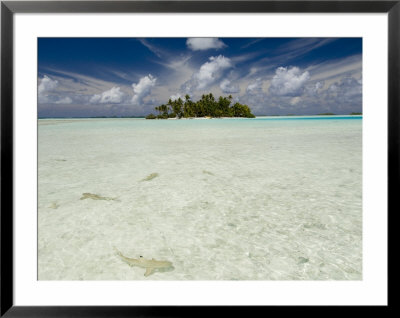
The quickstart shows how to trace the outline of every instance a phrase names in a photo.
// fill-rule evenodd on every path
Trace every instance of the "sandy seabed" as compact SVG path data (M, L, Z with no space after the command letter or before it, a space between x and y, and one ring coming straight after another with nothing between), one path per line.
M189 120L99 119L38 120L38 280L358 280L362 279L362 118L303 119L299 118L258 118L253 119ZM144 277L145 268L130 266L118 255L114 247L127 257L172 261L173 267L157 269L150 276Z

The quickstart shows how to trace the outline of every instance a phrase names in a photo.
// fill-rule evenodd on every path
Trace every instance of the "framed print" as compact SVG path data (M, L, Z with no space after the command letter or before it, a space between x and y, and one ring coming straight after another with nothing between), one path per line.
M388 228L390 211L395 209L399 175L399 2L395 1L65 1L27 2L3 1L1 11L1 315L10 316L188 316L194 310L222 310L225 306L388 305Z

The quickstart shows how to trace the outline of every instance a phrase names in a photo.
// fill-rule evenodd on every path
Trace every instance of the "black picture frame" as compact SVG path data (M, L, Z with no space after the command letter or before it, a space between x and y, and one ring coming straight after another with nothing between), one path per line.
M57 307L43 306L27 307L14 305L13 299L13 158L13 13L98 13L143 12L162 13L239 12L254 13L258 12L285 13L388 13L388 167L388 217L399 211L397 200L399 186L400 120L399 113L400 99L400 1L359 1L1 1L1 294L0 298L1 316L10 317L129 317L135 316L162 317L189 316L204 314L228 314L223 306L212 307L169 306L165 307L95 306L78 307L74 306ZM249 315L248 308L235 307L233 313ZM304 310L302 308L290 306L286 309L296 314ZM255 311L260 307L250 307ZM388 300L389 308L391 303L390 296Z

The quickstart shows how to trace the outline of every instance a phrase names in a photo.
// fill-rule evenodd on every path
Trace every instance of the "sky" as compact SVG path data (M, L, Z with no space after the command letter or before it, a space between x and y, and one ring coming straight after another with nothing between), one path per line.
M142 116L155 112L154 107L167 102L169 98L174 99L190 94L192 100L199 100L203 94L213 93L215 97L232 95L233 101L248 105L255 115L309 115L330 112L337 114L348 114L352 112L362 112L362 38L38 38L38 117Z

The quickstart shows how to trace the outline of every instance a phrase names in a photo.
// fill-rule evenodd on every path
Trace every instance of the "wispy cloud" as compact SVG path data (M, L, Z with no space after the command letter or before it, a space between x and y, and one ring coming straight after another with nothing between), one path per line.
M188 61L192 58L191 57L190 55L185 55L178 58L175 57L167 59L164 61L155 61L155 63L162 65L172 70L177 70L188 65Z
M277 48L275 52L278 56L284 54L283 56L288 59L289 58L299 57L304 55L320 47L324 46L333 42L337 40L337 38L326 38L322 39L318 38L305 38L307 39L301 38L303 39L296 39L289 42Z
M58 89L61 91L64 90L80 91L85 90L89 94L99 93L104 91L116 85L114 82L100 79L96 77L85 75L79 73L62 70L58 69L43 67L43 70L48 72L50 74L55 74L51 76L57 79L59 83Z
M280 65L289 65L293 62L309 53L314 50L321 47L332 43L338 39L334 38L320 39L316 38L311 38L307 39L299 39L293 40L278 47L274 49L269 49L263 52L263 56L256 61L252 63L249 67L250 71L247 76L255 76L259 77L263 73L268 73L275 70L276 67Z
M311 79L314 80L326 80L333 79L341 77L346 74L354 74L361 75L362 67L362 56L358 54L341 59L338 59L324 62L324 63L315 64L308 67L307 70L312 74Z
M145 39L138 39L139 42L147 48L153 53L160 58L164 58L163 57L165 54L164 50L160 48L155 45L154 45L149 41Z
M255 44L264 40L264 38L260 38L250 41L244 45L240 47L242 48L240 49L244 49L249 47Z
M243 54L238 55L234 56L231 57L232 62L237 63L241 63L246 62L260 56L264 55L264 53L260 51L256 51L258 52L254 52Z

